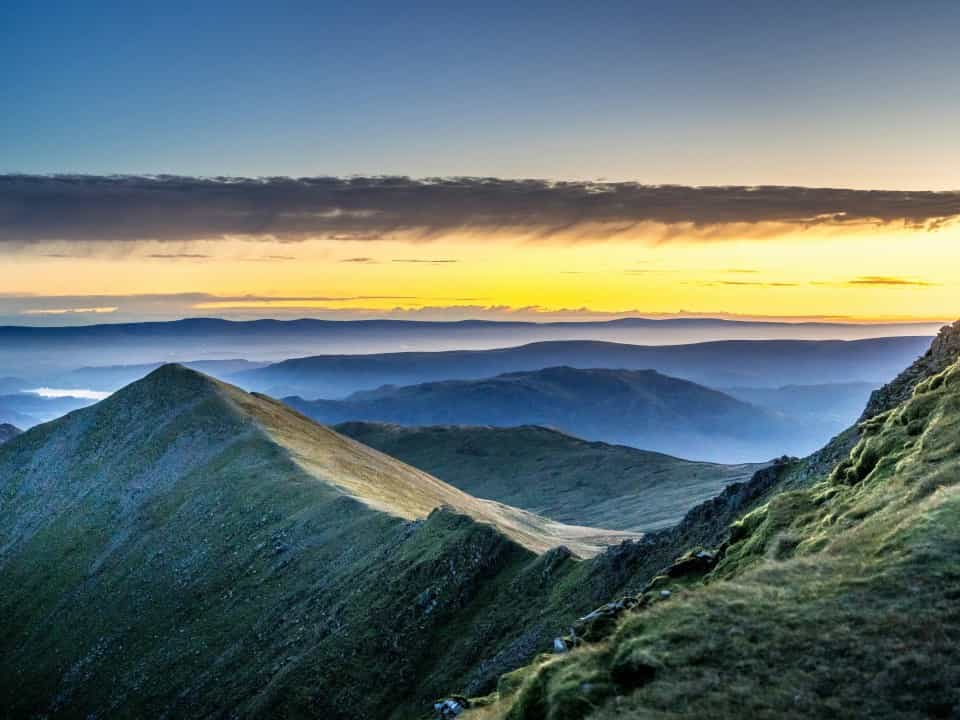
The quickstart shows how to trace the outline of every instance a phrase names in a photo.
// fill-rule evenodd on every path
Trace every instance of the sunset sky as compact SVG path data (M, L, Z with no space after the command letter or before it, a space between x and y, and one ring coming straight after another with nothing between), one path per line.
M755 317L946 320L957 316L960 280L960 93L955 92L960 8L956 3L600 3L585 24L583 3L490 3L468 10L440 4L283 3L283 14L262 3L101 3L4 3L0 13L0 263L0 323L51 324L204 316L587 319L626 315L694 314Z

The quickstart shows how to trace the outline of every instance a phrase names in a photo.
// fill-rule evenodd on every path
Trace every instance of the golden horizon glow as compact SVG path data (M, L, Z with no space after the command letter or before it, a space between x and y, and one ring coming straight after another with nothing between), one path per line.
M570 311L592 314L706 314L774 318L841 318L854 322L946 319L957 316L960 227L955 223L932 231L890 226L823 226L809 229L729 226L683 233L667 228L631 240L586 238L545 241L508 233L448 235L427 241L392 240L287 242L237 239L175 243L140 243L123 253L112 245L108 255L92 246L86 255L31 251L6 255L5 295L113 297L205 293L189 306L191 311L274 310L390 312L428 308L464 308L534 309L542 313ZM24 316L84 313L106 315L123 303L105 302L26 309Z

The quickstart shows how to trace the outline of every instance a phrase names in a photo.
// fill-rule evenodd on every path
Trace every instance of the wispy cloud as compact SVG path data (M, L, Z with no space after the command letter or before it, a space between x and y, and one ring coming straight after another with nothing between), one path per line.
M484 178L411 179L406 177L212 178L165 176L0 175L0 242L12 246L41 242L120 243L151 240L176 242L228 238L265 238L291 243L313 238L359 243L390 238L430 241L458 232L510 238L516 235L570 243L639 236L650 223L661 227L657 243L691 236L703 242L737 236L761 239L779 234L763 227L900 223L913 228L935 228L960 215L960 192L908 192L785 187L709 187L653 186L630 183L573 182Z
M759 287L796 287L801 285L802 283L790 281L750 281L728 280L712 280L698 283L701 285L708 286L736 286Z
M339 262L343 263L364 264L377 264L380 262L374 258L370 257L352 257L350 258L341 259Z
M486 299L478 297L446 297L393 294L321 295L216 294L201 292L179 293L78 295L39 295L8 293L0 293L0 316L34 318L95 316L108 314L140 319L158 316L166 317L189 316L212 311L229 315L231 311L248 310L276 311L281 313L296 312L308 314L318 311L345 309L344 305L355 305L359 303L389 303L404 307L417 307L440 303L479 303Z
M889 276L861 276L848 281L847 284L852 285L909 286L932 286L936 284L920 280L899 277Z
M448 264L457 263L458 259L438 259L416 258L403 258L399 259L393 259L392 262L397 263L429 264Z
M814 285L841 287L861 287L865 286L884 287L933 287L940 284L919 279L895 276L874 276L860 276L848 280L836 281L813 281L809 284Z
M283 255L269 254L271 255L266 255L254 257L245 257L239 259L245 262L269 263L276 262L285 262L297 260L297 256L287 255Z
M212 257L212 255L200 253L151 253L144 256L153 259L178 260L185 260L208 259Z
M107 314L114 313L120 308L117 306L98 306L96 307L79 307L57 308L30 308L19 311L21 315L29 316L34 315L38 316L49 315L53 316L60 315L68 315Z

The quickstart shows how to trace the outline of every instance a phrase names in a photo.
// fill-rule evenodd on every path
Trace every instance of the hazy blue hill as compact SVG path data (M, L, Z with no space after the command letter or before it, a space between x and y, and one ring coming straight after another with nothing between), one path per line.
M8 423L2 423L0 426L0 444L6 443L21 434L23 432L17 427Z
M89 399L73 397L46 397L31 393L16 393L7 395L0 395L0 422L6 422L27 428L54 419L74 410L91 405L94 401Z
M591 440L613 442L684 457L727 462L762 461L811 441L776 415L700 385L651 371L587 370L559 367L530 372L509 373L477 381L449 381L401 387L387 387L357 394L343 401L309 401L287 397L286 402L322 423L364 420L416 425L453 424L507 426L525 424L549 426Z
M833 420L845 420L847 425L861 414L872 392L877 389L878 384L865 382L807 385L787 385L775 388L754 388L742 387L722 388L723 392L744 401L789 415L802 415L806 416L821 415Z
M812 434L814 430L823 441L841 432L852 424L860 416L872 393L880 384L870 382L836 383L812 385L788 385L776 388L723 388L724 392L736 398L780 414Z
M712 387L778 388L784 385L865 382L877 385L886 382L928 348L929 337L896 337L851 341L811 341L787 340L711 342L668 346L648 346L592 341L556 341L484 351L410 352L356 356L328 355L292 359L231 377L232 382L277 396L298 395L308 399L324 398L339 399L359 390L374 389L385 384L403 385L454 379L478 379L508 372L537 370L562 365L578 368L651 369Z
M492 499L566 523L618 529L647 531L677 524L692 507L720 493L729 483L746 481L761 467L756 465L724 465L691 461L619 445L585 441L567 434L536 426L507 427L444 426L410 427L377 423L350 422L335 426L335 430L423 470L477 497Z
M0 326L0 375L59 370L101 364L106 356L115 364L140 364L160 361L214 359L242 357L251 360L273 360L325 353L384 353L399 347L419 351L449 350L461 348L486 349L533 342L557 340L592 340L646 344L677 344L719 339L858 339L891 335L933 336L937 326L927 323L892 325L860 325L821 323L781 323L709 319L652 319L636 318L599 322L559 322L551 323L474 321L450 322L429 322L393 320L331 321L313 319L234 321L212 318L192 318L168 322L119 323L56 327Z
M0 447L0 694L1 717L255 717L406 718L420 715L435 695L454 686L470 694L489 690L496 677L550 645L552 636L604 596L638 581L619 551L581 562L564 549L537 555L561 543L587 555L624 536L560 524L496 503L481 501L381 453L315 424L276 401L250 395L179 366L166 366L97 404L36 428Z

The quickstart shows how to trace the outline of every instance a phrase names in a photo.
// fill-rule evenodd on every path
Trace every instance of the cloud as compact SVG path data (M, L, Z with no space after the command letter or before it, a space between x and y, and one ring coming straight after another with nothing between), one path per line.
M259 263L264 262L284 262L297 260L297 256L287 255L279 255L271 254L257 257L250 257L240 258L238 259L244 262L255 262Z
M852 279L838 282L828 281L813 281L809 284L815 285L841 287L860 287L865 286L888 287L933 287L940 284L923 280L892 276L861 276Z
M212 255L200 253L153 253L145 255L145 257L153 259L167 259L171 260L192 259L208 259L212 257Z
M58 308L30 308L20 311L20 314L28 316L33 315L60 315L83 314L108 314L116 312L119 308L116 306L100 306L96 307L80 307Z
M919 280L898 277L888 276L863 276L847 281L846 284L855 286L860 285L899 286L932 286L936 284Z
M797 282L785 281L747 281L725 280L717 280L704 282L699 284L710 286L747 286L770 287L795 287L801 284Z
M93 321L98 316L108 314L115 318L124 320L183 317L214 313L219 316L228 316L235 312L258 312L262 315L287 314L311 315L318 312L340 312L348 310L342 307L343 303L383 302L398 303L405 307L426 305L433 303L469 303L482 302L486 298L468 297L422 297L411 295L277 295L251 294L223 295L202 292L180 293L76 295L40 295L9 293L0 293L0 317L11 319L20 318L44 318L76 321L87 315Z
M658 243L692 235L703 242L735 236L758 238L776 235L782 225L803 228L815 226L899 223L915 228L935 228L960 215L960 192L914 192L765 186L751 187L650 186L635 183L577 182L484 178L328 177L206 178L170 176L109 176L0 174L0 242L14 247L38 242L121 243L149 240L177 242L226 238L256 238L292 242L315 238L347 242L362 242L387 238L428 241L453 233L504 234L570 242L639 237L654 224Z
M342 259L338 262L344 263L365 264L378 264L379 261L371 257L353 257L349 258Z
M449 264L459 262L455 259L436 259L414 258L409 258L405 259L393 259L392 262L397 263L431 264Z

